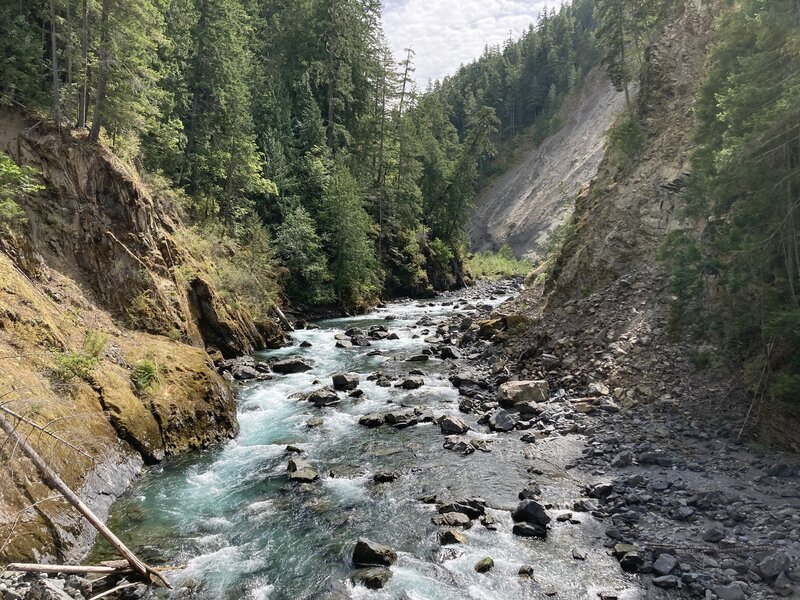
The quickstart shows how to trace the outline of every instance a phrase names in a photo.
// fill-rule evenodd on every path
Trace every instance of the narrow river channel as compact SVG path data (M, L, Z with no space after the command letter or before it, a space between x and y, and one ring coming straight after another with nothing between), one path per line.
M451 297L429 302L396 303L365 316L320 322L318 329L296 331L293 346L256 356L265 361L298 355L314 369L244 386L239 393L240 435L225 447L176 459L148 471L113 508L111 523L126 541L149 560L182 567L169 573L177 588L170 598L298 600L308 598L476 599L575 598L597 598L600 591L615 591L619 598L644 598L602 546L603 529L587 514L576 515L575 523L555 521L579 494L580 480L557 467L581 452L579 442L557 437L540 444L520 443L521 432L493 434L472 415L458 415L458 391L447 378L452 372L469 367L470 359L406 362L430 345L424 340L455 315L476 315L476 305L497 307L505 298L461 300ZM363 414L398 409L400 404L462 417L472 428L467 437L486 439L488 452L478 451L465 456L443 448L444 436L433 422L400 429L387 426L371 429L357 423ZM440 546L437 527L430 522L437 508L418 499L434 494L441 500L480 497L486 500L488 513L498 521L494 532L477 521L464 532L467 544ZM360 535L398 551L391 578L382 590L374 591L349 583L353 545ZM547 540L514 537L509 509L517 505L519 492L533 479L542 487L542 497L554 519ZM331 383L331 375L342 372L359 373L363 397L355 399L342 392L340 405L321 409L297 397ZM385 324L399 339L374 341L370 347L336 348L335 335L355 326L364 329ZM287 477L288 445L298 446L322 476L315 483L292 484ZM424 386L416 390L382 387L366 378L380 371L400 380L416 369L423 371ZM372 476L382 470L398 474L396 481L375 484ZM493 558L495 567L483 575L473 565L486 556ZM534 577L528 580L517 575L521 565L533 565ZM575 547L588 553L584 561L573 558ZM164 590L150 592L151 597L168 597ZM322 424L308 427L313 418L322 418Z

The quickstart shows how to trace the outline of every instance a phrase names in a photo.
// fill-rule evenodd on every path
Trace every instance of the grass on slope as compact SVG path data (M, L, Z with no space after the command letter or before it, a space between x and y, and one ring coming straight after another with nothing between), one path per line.
M467 271L476 279L486 278L491 279L498 279L506 277L521 276L527 275L534 267L532 263L523 259L517 259L509 246L505 245L496 253L488 252L476 253L467 258L466 265Z

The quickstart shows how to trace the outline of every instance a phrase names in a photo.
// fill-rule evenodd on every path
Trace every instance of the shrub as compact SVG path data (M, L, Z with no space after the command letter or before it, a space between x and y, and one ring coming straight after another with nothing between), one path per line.
M647 134L635 116L627 112L614 123L608 134L609 154L611 160L617 168L624 169L630 165L635 158L639 156L644 149Z
M36 172L31 168L18 166L6 152L0 151L0 226L6 227L25 222L25 213L17 202L20 197L37 191L44 188L36 181Z
M131 380L135 389L139 392L144 392L148 390L158 383L159 379L158 367L154 361L150 359L143 359L134 364L131 375Z
M64 383L75 377L88 381L90 380L92 371L100 361L107 344L107 335L97 331L87 331L81 350L76 352L55 351L55 361L53 372L56 378Z
M468 258L466 266L468 271L476 278L485 278L494 279L517 276L525 276L533 269L533 265L530 261L523 259L517 259L508 245L504 245L495 253L487 252L477 253Z

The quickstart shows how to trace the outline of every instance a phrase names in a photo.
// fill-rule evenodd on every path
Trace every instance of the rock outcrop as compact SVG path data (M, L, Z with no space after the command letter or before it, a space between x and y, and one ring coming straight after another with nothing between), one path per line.
M74 490L102 517L144 463L155 463L167 456L224 441L237 432L235 404L229 385L217 374L207 350L231 356L282 343L281 330L273 323L255 323L248 315L230 306L213 286L202 265L180 241L181 221L176 209L142 184L134 170L101 146L95 146L76 135L58 133L46 124L8 110L0 112L0 149L40 173L44 190L20 200L27 221L0 236L0 393L7 408L46 425L70 446L45 436L31 437L33 443ZM56 500L41 501L52 496L28 462L15 455L0 474L0 527L7 542L0 550L0 559L77 560L89 549L94 534L64 503ZM150 368L155 379L144 385L135 375L137 368ZM78 374L70 369L74 362L87 361L88 368Z

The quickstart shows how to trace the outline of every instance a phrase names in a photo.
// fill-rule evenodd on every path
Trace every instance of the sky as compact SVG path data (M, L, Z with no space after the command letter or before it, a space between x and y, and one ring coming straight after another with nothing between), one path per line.
M399 60L405 56L404 49L411 46L416 54L416 79L420 87L424 89L429 79L434 80L455 72L461 63L467 63L481 55L485 46L501 43L511 36L516 39L524 32L546 4L548 0L385 0L383 20L386 34L395 57ZM550 6L558 3L550 0Z

